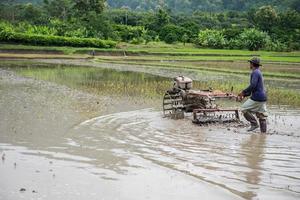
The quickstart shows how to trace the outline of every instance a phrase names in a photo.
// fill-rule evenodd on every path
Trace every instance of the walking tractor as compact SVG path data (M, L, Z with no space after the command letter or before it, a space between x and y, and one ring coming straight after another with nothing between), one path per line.
M192 87L193 82L190 78L182 76L174 77L174 82L173 87L166 92L163 98L163 113L165 117L169 117L173 119L180 119L185 117L185 113L193 113L193 122L201 125L205 124L214 123L225 123L238 122L240 121L238 109L220 109L216 103L216 99L226 99L235 100L237 96L232 93L227 93L217 90L208 89L206 90L193 90Z

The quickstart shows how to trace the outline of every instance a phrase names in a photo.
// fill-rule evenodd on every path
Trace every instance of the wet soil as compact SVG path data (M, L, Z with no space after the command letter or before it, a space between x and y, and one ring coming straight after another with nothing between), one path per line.
M59 50L36 50L20 49L0 49L0 53L4 53L17 54L56 54L60 55L64 54L64 52Z
M201 127L193 124L188 114L184 120L171 120L162 116L160 98L144 96L144 99L135 93L123 94L126 89L122 89L119 95L111 94L97 85L97 90L92 89L94 84L75 84L67 75L45 80L41 78L20 75L18 69L0 69L0 156L0 199L200 199L300 199L300 117L300 109L286 106L269 106L270 114L268 121L269 130L268 134L248 133L245 127L241 127L237 124L215 125ZM166 80L139 73L133 74L127 72L126 76L138 83L141 79L151 86L156 82L162 82ZM117 73L113 73L116 78L112 80L116 88L125 84ZM83 79L78 75L82 82L88 82L89 78ZM158 75L165 72L152 70Z

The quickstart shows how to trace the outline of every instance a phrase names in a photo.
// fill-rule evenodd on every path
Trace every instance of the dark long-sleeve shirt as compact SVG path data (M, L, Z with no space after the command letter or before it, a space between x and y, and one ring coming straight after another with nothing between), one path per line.
M250 85L242 92L247 96L251 96L250 98L254 101L264 102L267 101L267 97L264 86L262 74L260 70L259 69L255 69L251 74Z

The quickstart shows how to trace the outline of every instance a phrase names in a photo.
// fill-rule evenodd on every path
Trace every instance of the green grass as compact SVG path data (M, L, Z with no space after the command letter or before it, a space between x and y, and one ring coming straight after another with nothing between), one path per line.
M31 61L4 61L0 63L0 67L10 68L16 71L23 76L60 83L71 87L83 89L100 95L119 95L145 98L145 100L153 98L160 98L171 85L172 78L160 77L143 73L128 72L121 72L110 69L105 69L85 66L75 66L51 64L35 63ZM238 93L248 85L249 77L249 72L246 77L243 75L230 78L230 76L225 77L222 79L207 78L210 73L199 74L199 81L194 81L193 87L197 89L205 89L210 87L224 91L229 91L233 85L234 93ZM284 79L287 81L276 81L271 77L272 82L268 82L267 86L269 101L270 104L277 105L287 105L300 106L300 94L299 90L290 89L285 86L289 79ZM223 72L212 72L212 76L214 73L227 74ZM191 71L195 71L194 69L190 69Z
M51 81L70 86L70 87L83 89L100 95L106 94L107 95L117 95L133 97L142 97L146 100L149 98L161 98L164 93L171 86L171 79L142 73L130 72L120 72L115 70L80 66L64 66L60 65L36 66L30 64L26 68L26 64L20 64L22 67L16 67L14 68L20 75L43 80ZM276 87L276 85L268 85L267 88L268 89L269 103L274 104L282 104L287 105L300 106L300 93L289 89L281 89ZM234 92L237 93L243 89L244 89L247 84L248 80L239 81L235 79L225 80L194 81L193 88L205 89L210 87L225 91L230 91L231 87L234 86Z
M218 60L245 60L254 55L258 55L262 57L262 59L266 61L283 62L300 62L300 52L277 52L257 51L237 50L215 49L202 49L196 48L189 44L186 47L181 44L173 45L169 45L162 43L151 43L147 45L133 45L125 43L120 43L117 48L113 49L86 48L64 47L50 47L32 46L22 45L4 44L0 44L0 50L19 50L17 49L25 50L45 50L60 51L66 54L83 53L89 53L93 50L100 52L105 52L120 53L120 55L131 53L139 54L144 55L149 55L156 54L160 56L170 56L183 57L187 59Z
M230 55L242 55L247 56L251 55L272 56L276 57L278 56L282 57L287 56L296 56L296 57L300 56L300 51L290 52L281 52L259 51L238 50L218 49L204 49L196 48L191 44L186 44L186 46L180 43L178 44L173 44L171 45L159 42L155 42L144 45L135 45L124 43L119 44L118 46L123 49L130 51L143 51L157 53L163 53L170 54L168 53L196 54L209 54Z
M248 68L243 70L239 69L232 69L230 66L222 67L199 65L192 65L189 63L171 63L151 62L143 61L139 62L135 61L120 60L112 59L98 59L98 61L108 63L112 63L119 64L148 66L155 67L169 68L182 69L186 69L204 71L216 72L220 73L233 74L246 75L248 76L250 72ZM293 72L273 71L275 70L271 71L264 72L264 76L267 77L272 78L293 79L300 79L300 72L295 71L293 74Z
M266 80L272 81L278 79L284 83L293 82L299 83L300 79L300 52L270 52L260 51L256 52L240 50L236 50L198 49L189 44L186 47L181 44L171 45L160 43L151 43L147 45L141 45L121 44L115 49L78 48L70 47L46 47L19 45L0 44L0 49L23 50L38 50L59 51L65 54L77 54L78 57L85 55L93 50L107 53L107 56L95 56L95 62L112 63L128 65L145 66L149 68L177 69L186 69L195 72L205 72L213 74L228 75L240 75L242 80L248 80L243 82L236 79L231 80L195 82L195 88L201 88L212 87L216 89L227 90L233 85L236 93L248 84L249 74L250 73L247 61L251 55L260 55L264 65L262 69ZM300 106L300 95L298 90L294 90L283 86L280 88L275 85L268 85L269 100L273 104L283 104ZM154 85L148 82L148 86L143 85L134 90L132 85L125 90L130 94L130 90L135 92L144 91L144 95L155 94L161 95L167 89L165 85L169 86L167 80L159 85ZM114 82L108 82L104 86L114 90ZM9 62L1 61L2 66L9 66ZM80 73L84 73L89 68L82 68ZM33 63L26 61L30 67L35 65ZM149 89L151 87L159 88L154 91ZM112 56L115 52L119 53L119 56ZM137 54L128 56L128 52ZM92 70L90 74L97 72ZM70 68L68 73L73 72ZM91 81L92 85L97 83ZM48 54L41 54L46 57ZM19 65L24 64L23 60ZM37 72L33 72L32 77ZM50 72L45 73L50 75Z

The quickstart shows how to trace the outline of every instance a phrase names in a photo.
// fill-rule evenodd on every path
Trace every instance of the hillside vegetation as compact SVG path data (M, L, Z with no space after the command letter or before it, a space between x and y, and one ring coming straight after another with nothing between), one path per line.
M196 11L224 11L229 10L242 11L246 11L250 9L254 9L261 6L266 5L271 5L280 9L295 9L299 11L300 7L300 0L209 0L211 1L203 0L107 0L107 5L112 8L118 8L127 7L133 10L155 10L159 7L172 10L174 12L181 12L188 13ZM9 2L22 3L43 3L43 0L14 0Z
M282 0L261 1L253 0L249 1L241 0L196 1L192 0L144 0L140 1L134 0L59 0L27 1L0 1L0 41L14 43L40 45L64 45L92 47L115 47L115 42L125 42L133 44L145 44L162 41L169 44L178 43L192 43L196 47L202 48L259 50L276 51L291 51L300 49L300 27L299 0ZM104 44L103 40L107 40L108 45ZM13 39L17 36L23 39ZM87 42L89 37L93 42ZM64 42L54 42L56 39ZM73 40L78 42L65 42ZM103 41L94 42L100 39Z

